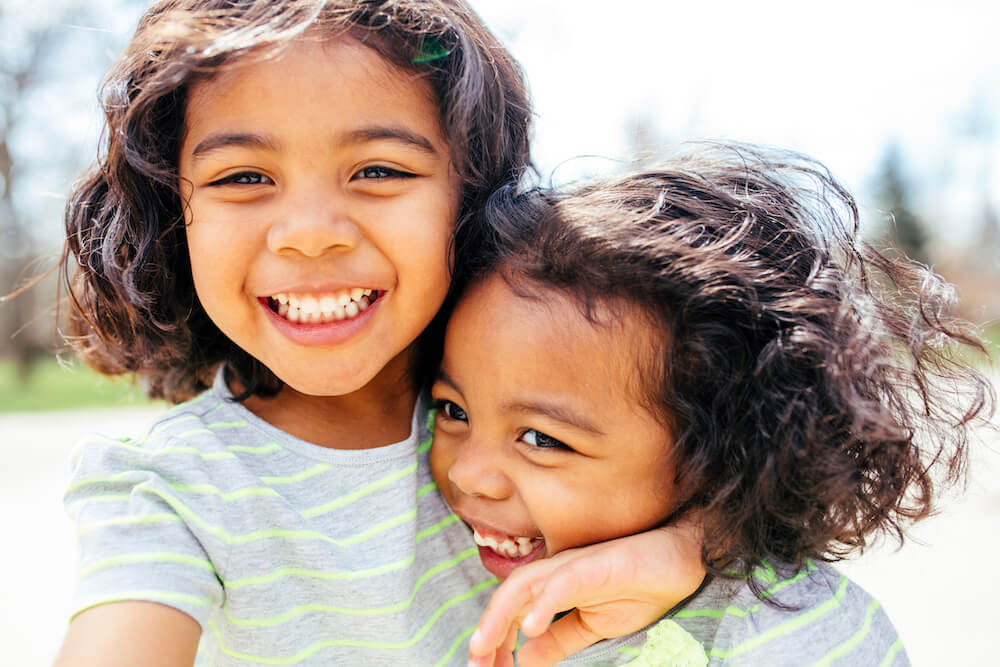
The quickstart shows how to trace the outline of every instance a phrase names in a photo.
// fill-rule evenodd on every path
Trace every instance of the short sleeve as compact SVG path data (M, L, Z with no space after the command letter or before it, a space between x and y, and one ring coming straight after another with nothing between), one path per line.
M157 447L126 439L118 440L93 435L81 442L74 451L72 477L64 497L65 508L75 523L78 548L78 573L72 611L73 615L100 604L129 600L155 601L183 611L204 626L213 608L221 604L224 594L215 563L221 555L213 552L204 539L211 534L204 518L212 512L210 495L205 496L208 506L195 512L180 499L184 490L196 489L208 482L208 471L199 453L169 452L169 443Z

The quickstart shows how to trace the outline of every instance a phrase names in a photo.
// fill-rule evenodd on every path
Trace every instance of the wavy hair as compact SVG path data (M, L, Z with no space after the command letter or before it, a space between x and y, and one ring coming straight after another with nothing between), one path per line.
M475 216L494 189L506 181L519 179L531 168L528 148L530 109L521 68L462 0L160 0L145 13L128 48L106 78L101 93L106 125L97 164L72 192L65 211L66 243L60 267L69 298L69 341L81 359L104 374L134 373L152 397L182 401L208 385L212 369L222 361L250 395L275 395L282 384L269 370L226 338L206 315L196 297L189 263L177 171L186 99L190 87L240 60L270 57L304 34L328 38L347 36L372 48L393 65L427 79L440 109L441 125L463 185L453 241L456 256L468 256L481 240Z
M858 211L854 200L823 166L803 156L740 145L708 145L653 168L563 192L500 190L484 213L492 242L461 279L467 285L497 270L522 297L543 299L550 289L571 296L590 320L600 325L598 304L632 314L636 305L660 333L656 349L642 350L644 404L666 424L673 438L669 456L678 506L671 519L695 512L704 526L704 561L711 574L748 576L764 558L801 567L807 557L835 561L866 545L873 534L887 532L902 540L904 527L931 512L936 484L960 482L965 472L970 425L992 413L995 397L990 383L954 355L965 347L987 353L971 327L949 315L955 291L925 267L869 246L858 238Z

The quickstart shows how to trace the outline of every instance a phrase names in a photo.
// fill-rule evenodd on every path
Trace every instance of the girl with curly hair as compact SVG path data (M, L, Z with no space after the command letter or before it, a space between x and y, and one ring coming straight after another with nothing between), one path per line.
M876 251L859 240L855 201L820 165L800 156L740 146L711 146L652 169L562 192L500 190L484 213L492 244L462 278L465 288L448 324L442 363L431 392L438 406L430 466L446 500L474 532L482 563L499 578L530 578L545 559L585 545L692 518L703 528L701 561L708 575L696 593L645 631L594 646L574 656L572 664L739 665L906 665L907 656L884 610L865 591L829 566L885 531L901 538L906 525L929 515L937 485L962 479L971 423L992 411L993 389L977 372L954 357L963 346L985 351L969 327L947 314L954 292L922 266ZM583 624L601 621L576 608Z
M139 440L92 436L78 446L66 502L79 534L79 573L74 610L59 665L463 664L464 646L497 583L478 563L466 529L442 502L428 471L427 401L422 399L434 319L450 287L452 270L478 251L482 230L477 214L493 190L529 170L527 93L517 64L461 0L162 0L152 5L102 89L107 126L97 166L73 191L66 212L67 247L62 263L70 298L71 339L79 356L104 374L133 374L153 396L177 403ZM646 591L663 611L697 586L697 571L677 573L665 557L643 569L665 584ZM551 578L556 585L606 561L602 551ZM668 530L645 536L667 549L676 542ZM614 552L627 559L637 543L622 541ZM597 597L606 597L601 585L587 586Z

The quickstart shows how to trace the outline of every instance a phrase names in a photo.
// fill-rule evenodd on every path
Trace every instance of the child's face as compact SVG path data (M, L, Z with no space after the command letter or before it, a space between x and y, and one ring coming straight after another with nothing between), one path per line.
M414 75L394 68L371 50L348 39L333 43L306 41L294 44L278 60L245 63L191 89L186 110L186 132L179 156L191 266L198 296L209 317L232 340L263 363L297 392L313 395L344 395L373 384L376 377L398 384L413 353L413 343L440 307L449 284L448 246L457 212L460 186L439 121L439 112L429 85Z
M638 359L650 349L652 332L637 316L618 319L603 311L607 324L593 325L580 313L576 304L559 293L542 290L539 299L520 298L496 275L473 288L460 302L449 324L441 370L431 392L439 402L430 464L441 492L457 514L477 532L483 566L502 579L522 564L571 548L647 530L665 519L673 506L669 431L636 401L640 383Z

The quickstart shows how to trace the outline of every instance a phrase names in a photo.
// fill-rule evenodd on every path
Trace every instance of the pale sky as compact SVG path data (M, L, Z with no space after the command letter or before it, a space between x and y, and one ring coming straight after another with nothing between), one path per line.
M870 202L870 182L889 141L898 140L922 210L934 227L956 244L969 240L986 194L1000 207L1000 4L988 1L841 0L829 3L784 0L676 2L665 0L471 0L472 4L524 65L537 113L533 154L543 173L564 181L602 167L603 161L572 159L583 154L627 158L627 126L638 119L655 128L658 142L725 138L797 149L824 161L864 203ZM19 132L15 148L44 163L45 137L59 136L59 143L91 158L100 126L95 93L99 76L128 40L136 20L135 8L119 0L88 0L107 9L107 20L99 26L62 26L68 40L98 29L115 46L80 63L55 62L53 67L78 71L68 82L39 91L31 101L33 119ZM69 185L65 177L41 170L19 197L23 205L46 208L43 216L57 236L62 197ZM6 8L28 8L27 14L42 21L52 7L72 0L0 0Z
M933 2L890 0L840 0L835 3L771 0L751 2L669 2L662 0L472 0L474 6L521 62L527 72L538 115L534 143L536 159L545 171L578 154L623 156L628 152L625 125L636 117L658 126L662 141L727 138L797 149L824 161L863 200L888 141L898 139L925 208L949 220L938 224L959 240L968 234L969 217L981 210L984 186L974 182L987 172L993 205L1000 205L1000 3L984 1ZM971 136L967 128L974 113L992 125L992 137ZM560 167L556 176L572 175L572 165Z

